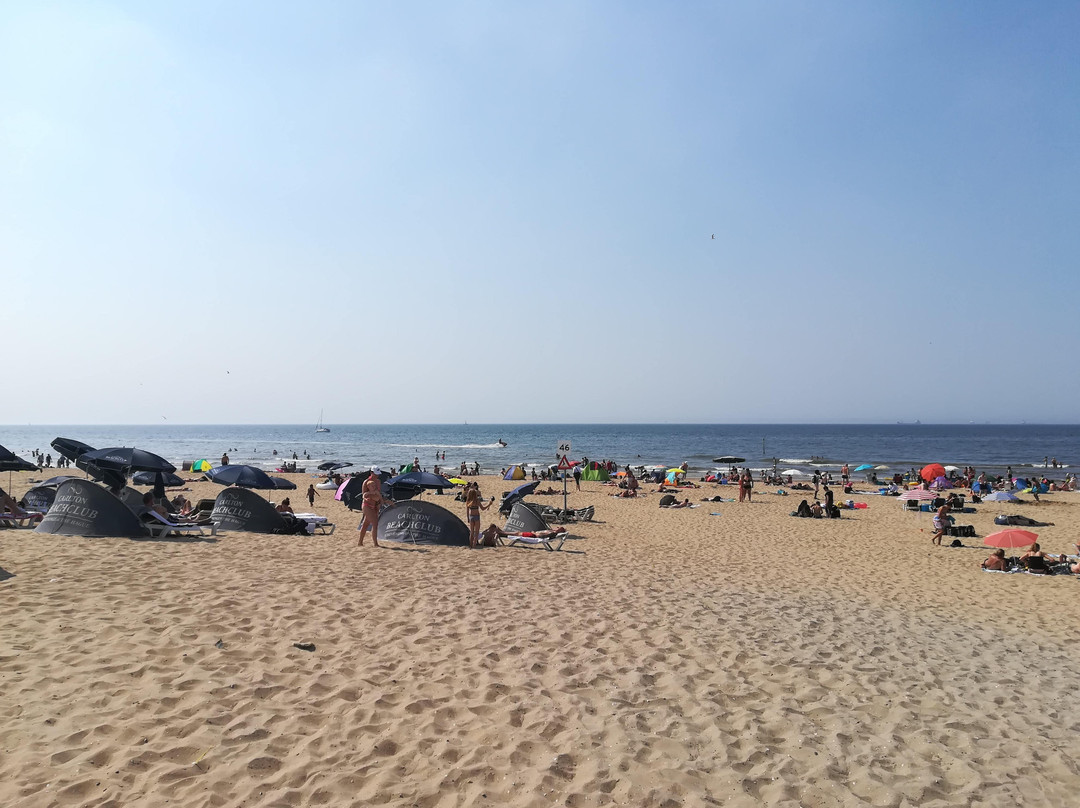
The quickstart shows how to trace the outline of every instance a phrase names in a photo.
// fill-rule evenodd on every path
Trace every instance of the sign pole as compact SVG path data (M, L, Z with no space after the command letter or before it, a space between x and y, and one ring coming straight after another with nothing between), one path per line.
M566 455L564 453L560 460L557 468L561 471L562 475L564 491L564 512L568 510L567 499L567 475L571 467Z

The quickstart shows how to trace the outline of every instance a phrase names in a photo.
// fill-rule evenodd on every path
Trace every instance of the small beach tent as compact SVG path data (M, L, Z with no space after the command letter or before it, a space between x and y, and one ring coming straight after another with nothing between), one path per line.
M534 532L551 529L546 522L532 506L522 501L516 501L513 506L508 516L504 530L508 533L519 534L525 532Z
M268 501L251 489L236 487L229 487L221 491L215 501L210 518L223 530L232 530L266 534L284 531L285 521L282 515Z
M505 480L522 480L526 479L526 475L524 469L521 465L512 465L507 471L503 478Z
M132 510L105 488L86 480L74 479L63 483L58 487L53 505L36 528L36 532L58 535L93 537L116 537L139 538L148 536L149 532Z
M590 462L582 472L581 479L587 481L597 481L604 482L608 481L610 477L606 469L597 462Z
M379 540L388 542L468 546L469 530L466 524L455 514L429 501L414 501L400 502L382 511L379 518Z
M52 486L42 485L31 489L26 492L19 504L25 509L42 513L47 513L52 506L56 497L57 489Z

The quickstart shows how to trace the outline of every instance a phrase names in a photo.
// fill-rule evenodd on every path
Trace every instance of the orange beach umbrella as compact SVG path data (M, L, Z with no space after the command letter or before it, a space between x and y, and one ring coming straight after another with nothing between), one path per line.
M985 536L984 544L988 546L1004 548L1014 548L1031 546L1037 541L1038 535L1032 532L1018 529L1008 529Z

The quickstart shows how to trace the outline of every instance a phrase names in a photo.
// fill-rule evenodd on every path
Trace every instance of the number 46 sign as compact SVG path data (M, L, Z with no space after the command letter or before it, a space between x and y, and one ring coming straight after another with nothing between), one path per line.
M558 442L556 453L561 456L570 454L571 449L571 441L567 440L563 440Z

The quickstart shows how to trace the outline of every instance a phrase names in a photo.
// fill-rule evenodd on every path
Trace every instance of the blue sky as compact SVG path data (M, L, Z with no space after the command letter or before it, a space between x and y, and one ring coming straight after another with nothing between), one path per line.
M311 420L323 408L330 423L501 422L891 422L897 420L1075 422L1080 186L1080 5L1073 3L309 3L6 3L0 6L0 315L9 356L0 423L290 423Z

